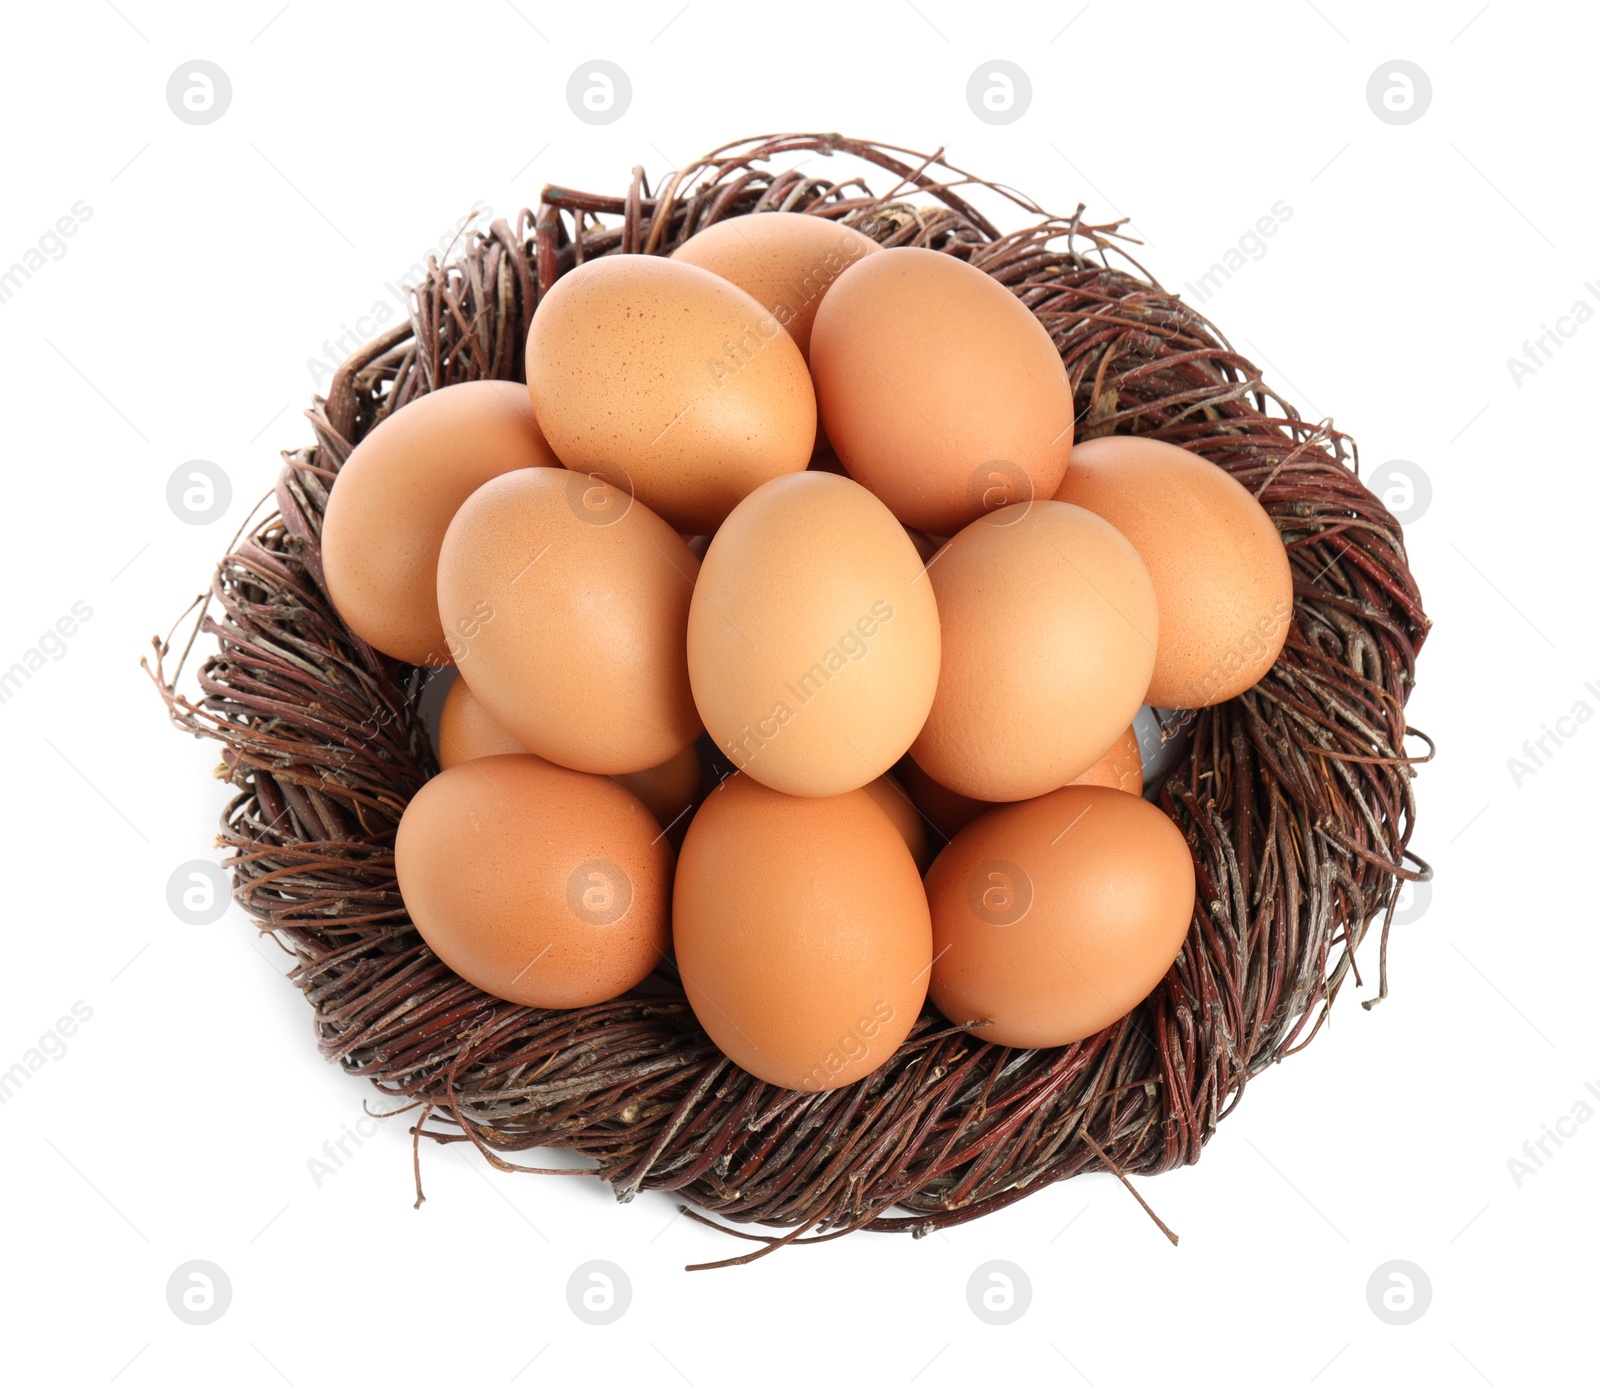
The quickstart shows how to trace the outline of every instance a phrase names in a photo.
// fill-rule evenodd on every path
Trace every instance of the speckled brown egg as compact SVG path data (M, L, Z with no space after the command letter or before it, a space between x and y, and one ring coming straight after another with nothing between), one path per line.
M1293 578L1284 544L1271 518L1248 491L1218 466L1179 447L1152 439L1112 436L1085 442L1074 453L1072 466L1056 494L1105 518L1127 537L1142 558L1155 586L1160 615L1160 638L1146 702L1159 707L1195 708L1222 702L1252 687L1271 667L1286 641L1293 615Z
M1053 500L994 511L955 535L927 566L941 617L943 660L932 710L910 754L940 784L972 799L1006 802L1030 798L1060 787L1088 769L1129 726L1148 685L1159 633L1154 588L1133 546L1106 521L1081 508Z
M870 238L834 220L806 214L776 212L729 217L693 235L673 252L672 259L702 267L740 287L771 311L808 359L813 320L826 292L848 267L881 248Z
M811 362L824 428L847 472L879 496L904 523L932 534L951 535L982 514L1006 504L1053 496L1068 466L1074 435L1075 403L1062 361L1046 329L1011 290L952 254L899 246L863 258L843 273L818 308L811 339Z
M886 771L906 751L928 714L940 673L939 612L922 563L904 528L878 500L853 480L823 472L808 472L771 481L741 502L712 539L697 585L688 623L688 663L696 705L718 749L754 779L788 794L826 796L858 788Z
M700 565L678 534L647 507L601 481L559 469L534 469L497 477L472 495L453 519L440 552L437 602L462 674L493 720L530 751L566 767L601 774L624 774L656 767L682 752L702 730L689 687L685 642L689 605Z
M917 1018L925 996L932 953L928 908L916 864L891 819L863 789L832 798L799 798L777 793L738 773L709 794L690 825L676 872L672 911L675 953L686 994L697 1018L721 1051L737 1065L768 1083L811 1092L837 1088L865 1077L893 1055Z
M421 936L447 966L483 991L521 1005L560 1009L591 1005L620 995L648 975L664 955L668 940L668 897L674 860L654 818L636 797L609 779L573 772L529 755L503 755L459 764L428 781L405 808L396 836L395 859L401 897Z
M952 1022L988 1021L973 1033L993 1043L1030 1049L1063 1045L1091 1036L1126 1015L1157 985L1183 947L1194 911L1196 884L1192 858L1182 834L1165 814L1136 795L1098 786L1070 786L1022 803L996 807L963 830L935 861L925 880L935 935L930 999Z
M356 634L383 653L414 664L442 667L451 661L435 600L435 576L441 541L456 510L483 482L514 469L559 465L536 422L524 387L504 381L477 381L448 386L416 398L382 421L357 445L341 469L329 497L321 535L321 557L329 594L341 617Z
M602 476L642 500L678 530L710 535L739 501L765 481L808 466L817 422L815 393L800 350L768 310L743 290L697 265L649 255L615 254L591 260L562 276L543 298L532 320L526 354L529 394L541 427L559 459L573 471Z

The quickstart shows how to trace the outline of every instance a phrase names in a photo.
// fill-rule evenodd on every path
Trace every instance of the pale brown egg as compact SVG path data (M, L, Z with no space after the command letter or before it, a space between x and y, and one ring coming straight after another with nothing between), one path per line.
M847 472L879 496L904 523L932 534L951 535L982 514L1002 505L1055 495L1072 452L1075 405L1063 362L1047 330L1011 290L952 254L899 246L864 258L843 273L818 309L812 335L811 362L824 427Z
M773 313L807 359L813 321L825 294L843 272L863 257L881 249L874 240L836 221L813 215L779 212L728 217L695 234L673 252L672 259L700 266L740 287Z
M535 469L497 477L472 495L451 522L439 559L438 603L457 663L490 717L527 749L558 764L598 774L629 773L658 766L688 747L702 730L689 687L684 641L698 561L672 528L642 504L602 482L557 469Z
M731 776L709 795L690 825L676 872L672 910L675 956L689 1002L703 1027L726 1057L759 1079L783 1087L814 1092L836 1088L862 1079L893 1055L916 1021L925 997L932 954L928 907L916 865L892 821L864 790L829 798L798 798L771 791L742 774Z
M538 428L525 388L509 381L477 381L448 386L416 398L383 420L357 445L341 469L328 500L321 533L321 560L329 597L348 627L377 650L408 663L441 667L452 662L435 601L435 577L440 546L455 511L483 482L514 469L560 465Z
M1089 768L1130 724L1148 685L1159 629L1152 583L1132 545L1105 521L1085 510L1054 500L994 511L950 539L926 570L936 595L942 627L942 665L933 706L910 754L939 783L975 800L1011 801L1034 797L1068 783Z
M696 704L716 746L739 768L764 784L789 794L827 796L860 787L886 771L908 748L927 716L939 675L939 612L921 561L905 530L876 498L852 480L822 472L809 472L770 481L739 504L714 536L701 570L688 620L688 665Z
M867 783L863 788L889 817L899 832L920 871L926 870L934 854L929 842L922 815L897 778L890 774L885 774Z
M502 755L459 764L428 781L405 808L396 837L395 862L401 896L412 921L435 954L465 980L497 997L528 1006L565 1010L616 998L647 976L664 956L669 934L668 898L673 868L672 853L652 816L637 798L607 778L576 773L529 755Z
M1102 516L1126 536L1140 555L1154 583L1160 615L1160 638L1146 702L1159 707L1195 708L1222 702L1254 686L1272 666L1285 643L1293 617L1293 579L1285 547L1273 520L1248 491L1218 466L1179 447L1147 438L1110 436L1082 443L1056 496Z
M1137 795L1143 793L1143 765L1137 734L1131 724L1121 737L1090 767L1070 782L1076 785L1094 785L1123 790Z
M438 761L441 769L448 769L457 764L494 755L527 753L527 749L494 721L479 699L473 695L464 678L457 676L447 692L440 710L438 734Z
M692 744L667 762L646 770L614 776L617 782L632 792L646 805L675 845L680 843L687 826L690 811L702 796L702 768L696 745Z
M951 1022L988 1021L974 1034L995 1044L1044 1049L1085 1039L1126 1015L1158 984L1183 947L1194 911L1196 886L1192 856L1180 830L1162 812L1136 795L1097 786L1070 786L1024 803L996 807L962 831L934 862L926 881L935 937L930 999Z
M806 468L812 452L817 416L814 390L800 350L768 310L737 286L695 265L654 256L613 254L586 262L562 276L542 299L532 320L526 354L530 398L542 429L559 459L576 472L602 476L642 500L678 530L711 534L739 501L767 479Z

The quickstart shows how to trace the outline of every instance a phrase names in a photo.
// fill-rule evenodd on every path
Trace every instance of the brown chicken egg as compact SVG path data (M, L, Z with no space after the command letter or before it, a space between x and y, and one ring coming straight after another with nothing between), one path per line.
M692 744L665 763L642 771L613 776L616 781L636 795L647 807L675 845L682 842L682 833L686 831L689 812L702 796L702 768L696 745Z
M447 692L440 710L438 734L438 762L442 770L458 764L495 755L527 753L527 749L494 721L479 699L473 695L464 678L457 676Z
M672 259L702 267L738 286L771 311L807 359L814 316L828 289L849 266L881 248L870 238L831 219L805 214L777 212L727 217L694 234L672 253Z
M863 788L889 817L899 832L920 871L925 871L933 857L922 815L894 774L885 774L867 783Z
M954 535L925 570L937 599L942 628L942 664L932 709L910 753L937 782L969 798L1001 802L1032 798L1066 784L1093 765L1129 726L1148 685L1158 634L1156 600L1149 576L1131 544L1105 521L1078 507L1052 500L995 511Z
M893 822L864 790L828 798L798 798L775 792L738 773L710 793L690 824L676 873L672 909L675 955L690 1006L722 1054L759 1079L786 1088L816 1092L862 1079L894 1054L916 1020L925 997L932 954L928 907L916 865Z
M494 721L462 677L456 677L447 693L440 711L438 757L441 770L467 761L503 754L532 754ZM642 800L675 846L681 842L688 812L701 798L702 769L696 745L692 744L664 764L648 769L609 777Z
M628 774L660 765L690 746L701 730L689 685L684 643L690 600L700 565L678 534L648 508L602 481L555 469L536 469L500 476L475 492L460 509L446 534L439 561L437 602L462 674L493 720L530 751L558 764L598 774Z
M715 744L736 766L764 784L792 795L828 796L858 788L885 772L907 749L926 718L940 673L939 613L920 558L905 530L876 498L849 478L808 471L769 482L741 502L716 533L701 569L688 622L688 666L696 704Z
M1143 793L1143 764L1137 735L1132 724L1094 764L1071 781L1074 785L1094 785L1123 790L1137 795Z
M1075 405L1065 368L1048 332L1011 290L952 254L900 246L863 258L843 273L818 308L811 339L811 364L824 427L847 472L873 492L906 524L932 534L951 535L979 516L1002 505L1055 495L1072 452Z
M452 661L436 605L435 576L441 541L456 510L483 482L514 469L560 465L538 428L525 388L509 381L478 381L452 385L418 397L384 419L355 447L339 473L328 500L321 535L321 559L329 596L348 627L380 652L410 663L440 667Z
M1271 667L1286 641L1293 614L1293 579L1285 547L1272 519L1250 493L1217 465L1171 444L1139 437L1109 436L1080 444L1056 497L1101 515L1125 535L1139 553L1154 583L1160 615L1160 636L1146 702L1159 707L1196 708L1224 701L1252 687Z
M456 765L428 781L408 803L396 834L395 859L401 897L417 930L440 959L465 980L495 996L527 1006L561 1009L590 1005L618 996L648 976L664 955L668 940L668 897L673 868L672 853L653 817L636 797L607 778L576 773L529 755L501 755Z
M930 536L919 530L907 526L906 531L918 553L919 557L925 565L930 561L945 541L934 536Z
M908 755L895 768L895 777L904 787L902 792L916 814L919 824L930 825L941 841L948 841L985 812L998 805L993 801L975 799L958 793L939 783ZM1142 794L1142 766L1137 736L1131 726L1103 756L1069 783L1117 788L1135 794ZM874 794L881 799L888 797L880 791ZM867 786L870 792L882 781Z
M650 255L614 254L590 260L563 275L543 297L532 320L526 354L529 393L542 430L562 463L579 473L598 475L636 496L679 531L710 535L741 499L770 478L807 468L818 422L814 390L800 350L768 310L737 286L696 265Z
M937 835L936 846L950 839L985 811L994 806L992 802L974 799L958 793L939 783L908 755L896 765L895 774L904 786L924 821L932 825Z
M939 783L908 755L895 768L895 778L904 786L903 793L916 814L919 824L930 826L940 842L948 841L985 812L997 806L996 802L967 797ZM1142 764L1137 736L1131 726L1103 756L1070 783L1078 785L1098 785L1142 794ZM878 781L866 787L871 791L884 781ZM888 797L880 791L874 795L882 799Z
M1192 856L1180 830L1162 812L1136 795L1097 786L1070 786L1026 802L997 807L962 831L934 862L926 881L935 937L930 999L951 1022L988 1021L973 1033L990 1042L1022 1048L1047 1048L1087 1038L1126 1015L1156 986L1182 949L1194 910L1196 887Z

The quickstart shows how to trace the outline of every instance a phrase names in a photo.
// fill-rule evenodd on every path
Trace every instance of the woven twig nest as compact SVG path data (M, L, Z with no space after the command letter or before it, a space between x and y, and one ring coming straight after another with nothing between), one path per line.
M322 1053L414 1109L416 1132L440 1141L471 1141L502 1169L513 1152L558 1146L589 1156L620 1198L660 1188L727 1219L823 1234L859 1229L923 1232L979 1216L1087 1169L1149 1174L1192 1162L1251 1077L1309 1042L1356 965L1355 948L1380 914L1379 998L1386 988L1384 955L1400 883L1428 872L1407 850L1415 815L1404 709L1427 624L1397 522L1355 475L1353 442L1327 424L1303 421L1201 315L1152 282L1118 247L1118 228L1051 216L1011 193L1033 224L1004 236L961 193L976 181L935 159L831 134L749 140L711 154L652 193L639 169L621 197L546 188L539 209L465 235L459 258L429 270L401 324L345 361L309 412L318 443L286 455L273 514L220 561L199 628L219 645L199 673L200 699L178 696L158 642L154 676L180 726L223 743L221 774L239 789L222 820L237 899L297 960L291 976L312 1006ZM405 803L436 768L418 705L426 674L377 654L342 625L323 587L318 535L330 488L353 447L379 420L425 391L483 377L522 380L524 344L538 297L575 264L605 253L666 253L712 221L771 210L817 211L891 245L922 245L964 258L1016 292L1053 335L1076 393L1079 437L1133 432L1179 444L1225 469L1258 497L1282 533L1295 574L1294 626L1271 674L1243 697L1192 715L1188 748L1158 795L1195 854L1199 895L1186 946L1156 991L1127 1018L1077 1045L1033 1052L991 1046L927 1009L894 1059L855 1086L815 1094L772 1088L732 1066L709 1041L670 974L639 994L565 1013L527 1009L485 995L440 964L409 923L396 885L393 839ZM800 157L844 154L884 172L880 189L785 167Z

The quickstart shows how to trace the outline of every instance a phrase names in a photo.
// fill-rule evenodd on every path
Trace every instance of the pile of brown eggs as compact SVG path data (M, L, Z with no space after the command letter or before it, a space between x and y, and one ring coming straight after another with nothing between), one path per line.
M887 248L822 217L771 212L713 224L668 258L617 254L576 265L539 302L526 346L527 385L484 381L439 388L392 413L355 448L333 487L321 539L327 590L349 629L385 655L457 672L438 721L440 771L407 806L395 843L399 887L415 926L444 963L490 994L538 1008L575 1008L621 996L670 958L700 1023L728 1058L768 1083L815 1091L858 1081L895 1052L929 997L945 1017L998 1044L1044 1048L1089 1036L1137 1006L1179 955L1196 902L1192 857L1177 827L1144 797L1134 720L1143 707L1196 708L1237 695L1268 671L1289 630L1293 586L1281 537L1256 500L1222 470L1175 446L1130 436L1073 443L1074 395L1050 332L1013 292L954 254ZM929 825L950 842L931 861Z

